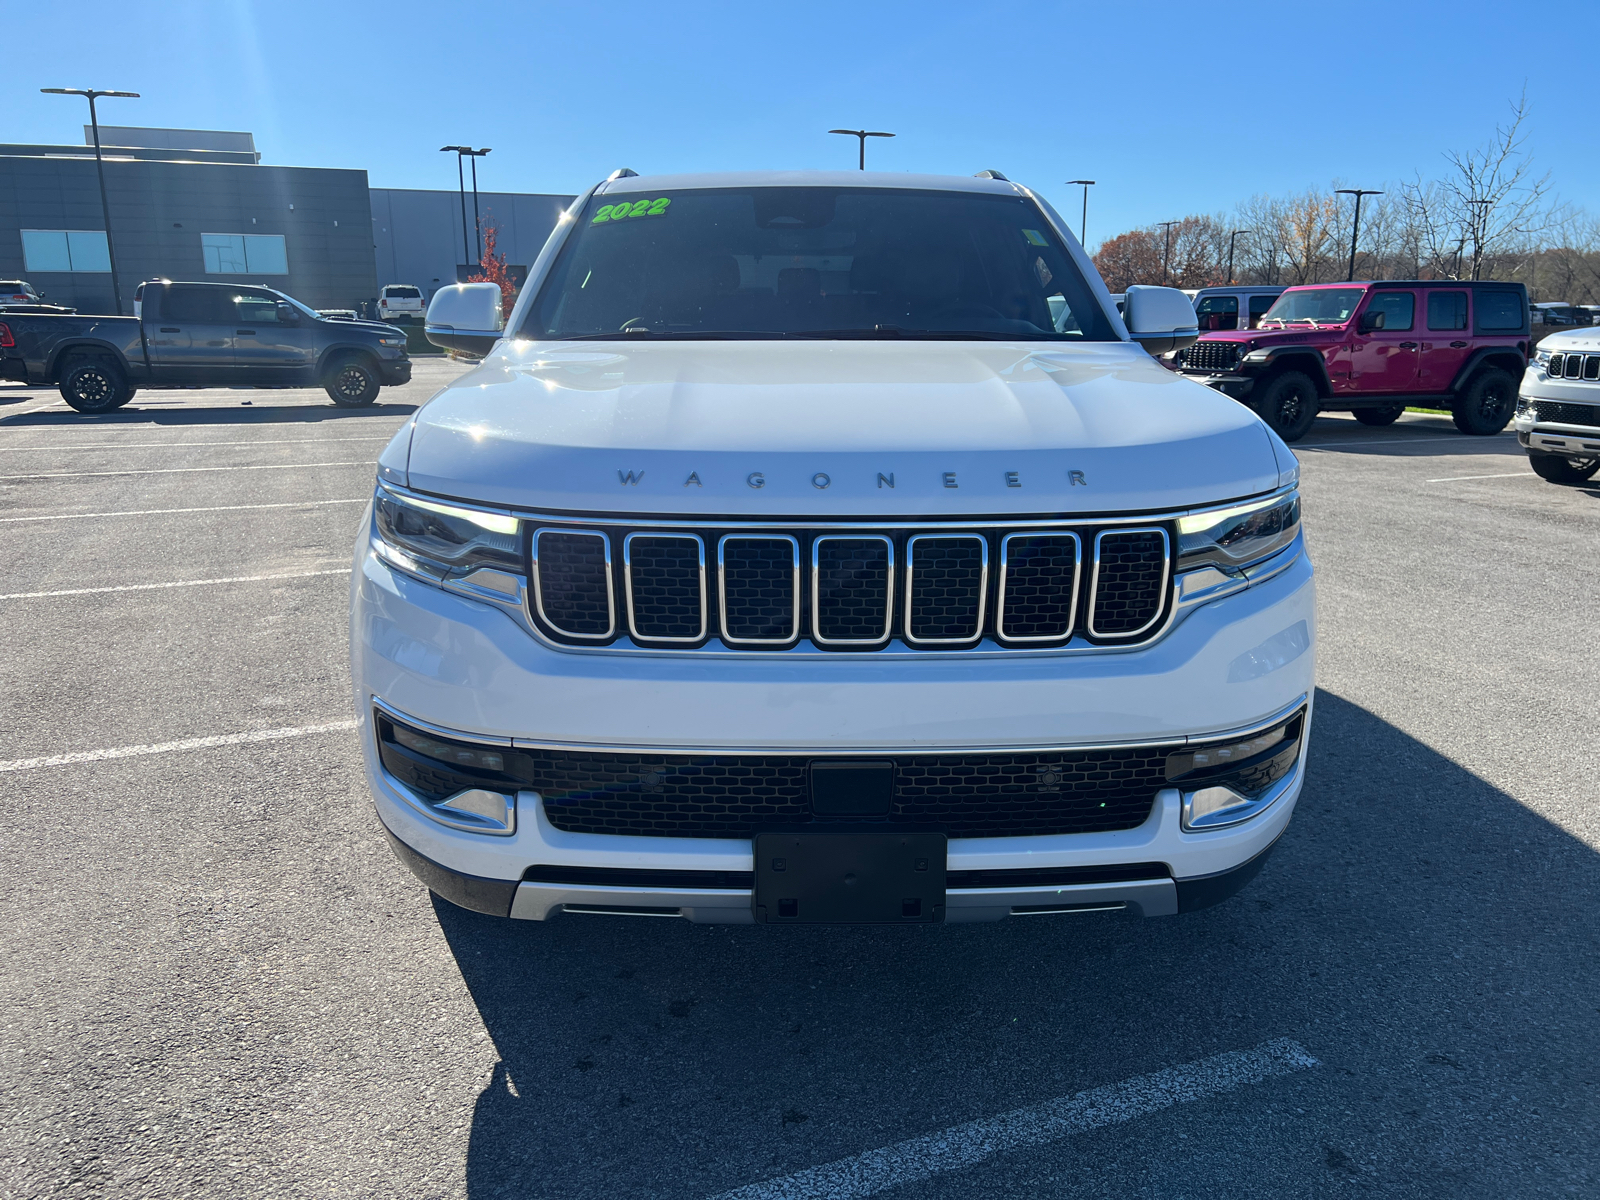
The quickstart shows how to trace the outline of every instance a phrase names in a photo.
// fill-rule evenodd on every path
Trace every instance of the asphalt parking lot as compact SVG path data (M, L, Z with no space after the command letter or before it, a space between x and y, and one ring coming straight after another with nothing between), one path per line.
M1595 807L1600 679L1589 644L1600 613L1600 487L1558 488L1533 477L1513 437L1466 438L1443 418L1409 415L1387 430L1324 417L1302 444L1305 510L1322 589L1319 687L1308 783L1293 825L1260 878L1229 904L1178 919L1095 914L889 931L752 927L572 916L546 924L499 922L434 901L389 854L365 794L347 690L345 612L349 554L379 449L414 407L462 367L430 359L370 410L337 410L318 392L143 392L121 413L85 420L47 390L0 384L0 847L8 934L0 969L0 1196L563 1197L855 1196L950 1197L1563 1196L1600 1191L1600 822Z

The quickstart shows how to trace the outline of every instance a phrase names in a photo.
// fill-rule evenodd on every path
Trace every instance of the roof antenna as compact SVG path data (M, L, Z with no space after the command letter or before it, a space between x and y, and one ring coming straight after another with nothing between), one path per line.
M975 173L974 178L984 178L1007 182L1009 182L1009 178L997 170L991 169L987 169L979 172Z
M638 172L626 167L622 167L611 173L607 178L607 182L630 177L638 177Z

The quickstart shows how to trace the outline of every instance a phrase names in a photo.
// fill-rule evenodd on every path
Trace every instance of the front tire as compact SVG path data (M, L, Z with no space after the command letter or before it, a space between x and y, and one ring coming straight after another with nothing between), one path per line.
M347 355L330 364L324 377L325 390L334 403L342 407L362 407L372 404L377 398L381 384L376 367L367 359L358 355Z
M1513 414L1516 396L1516 385L1510 374L1498 368L1489 368L1475 374L1457 398L1452 414L1455 425L1462 433L1478 436L1486 436L1500 433L1510 421Z
M1251 398L1251 406L1286 443L1301 439L1310 429L1318 411L1318 396L1316 386L1310 377L1300 372L1287 371L1266 382L1259 395Z
M60 377L59 391L64 400L77 411L88 414L109 413L131 400L132 392L120 367L113 361L99 357L82 357L70 361Z
M1574 460L1558 455L1542 453L1530 453L1530 467L1539 477L1549 482L1561 484L1576 484L1588 481L1600 468L1600 457Z
M1379 427L1391 425L1404 413L1404 405L1396 404L1377 408L1365 408L1352 410L1356 421L1368 426Z

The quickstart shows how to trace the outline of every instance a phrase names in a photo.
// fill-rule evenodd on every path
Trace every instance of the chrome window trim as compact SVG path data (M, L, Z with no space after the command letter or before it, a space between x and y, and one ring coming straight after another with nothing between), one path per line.
M632 532L623 537L623 566L626 612L629 635L638 641L652 643L691 644L704 641L708 632L707 564L704 539L695 534L660 533L654 532ZM648 537L663 540L693 541L697 547L699 572L699 633L691 637L676 636L666 637L640 634L635 623L631 555L631 543L635 537Z
M1083 560L1082 537L1072 530L1057 529L1005 534L1001 541L1000 561L995 628L997 639L1009 643L1068 642L1076 627L1076 616L1080 597ZM1016 537L1034 537L1042 535L1072 538L1074 548L1073 576L1067 628L1061 635L1012 636L1005 633L1005 603L1007 579L1009 542Z
M1086 625L1089 635L1096 638L1132 639L1140 637L1160 622L1170 604L1167 594L1171 582L1172 566L1172 542L1167 530L1159 525L1153 526L1103 530L1096 534L1094 543L1093 568ZM1157 590L1164 598L1151 620L1136 630L1102 634L1095 627L1095 615L1097 607L1102 540L1108 536L1152 532L1161 535L1164 549L1162 578Z
M980 533L953 533L927 533L912 535L906 540L905 588L903 637L907 643L914 646L933 645L964 645L981 641L984 629L989 572L989 539ZM976 540L981 548L981 563L979 601L974 632L968 636L953 638L918 638L912 632L912 621L915 569L914 546L920 540Z
M730 645L754 645L787 646L798 640L800 635L800 558L799 541L793 534L763 531L726 533L717 540L717 561L719 628L720 640ZM755 638L736 638L728 634L725 573L725 545L728 540L786 541L790 544L792 556L792 588L791 635L781 639Z
M881 534L864 534L854 535L838 533L819 536L812 539L811 570L811 639L821 646L876 646L888 641L891 636L894 616L895 545L892 538ZM820 606L819 551L822 544L831 541L881 541L886 550L885 595L885 615L883 631L880 636L869 639L842 639L828 638L821 635Z
M542 526L534 529L530 537L529 566L535 609L539 619L562 636L590 641L607 641L617 633L617 617L614 590L614 573L611 552L611 539L603 530ZM600 539L604 552L608 621L607 631L601 635L569 632L548 617L544 610L539 565L539 538L546 533L594 537Z

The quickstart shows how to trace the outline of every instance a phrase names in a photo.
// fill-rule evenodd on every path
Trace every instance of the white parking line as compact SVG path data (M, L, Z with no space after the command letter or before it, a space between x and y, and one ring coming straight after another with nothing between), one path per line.
M1458 476L1429 479L1424 482L1430 483L1448 482L1481 479L1526 478L1531 479L1538 478L1531 471L1526 470L1517 472L1498 474Z
M0 773L11 771L31 771L41 767L63 767L78 763L102 762L110 758L136 758L148 754L170 754L177 750L204 750L214 746L239 746L251 742L274 742L315 733L332 733L357 727L355 721L327 721L320 725L299 725L286 729L258 729L248 733L226 733L218 737L185 738L182 742L159 742L149 746L114 746L106 750L81 750L74 754L53 754L45 758L15 758L8 762L0 762Z
M376 459L363 461L241 465L235 466L201 467L58 473L41 473L0 476L0 481L12 481L36 479L139 475L254 470L293 469L315 467L338 467L371 466L376 465Z
M1362 439L1358 437L1346 442L1291 446L1293 450L1311 450L1361 448L1366 446L1447 441L1464 441L1464 435L1425 436L1387 439ZM1479 439L1475 444L1491 443L1497 438L1502 439L1511 435L1501 434Z
M53 444L29 446L0 446L0 452L119 450L139 448L263 446L279 444L316 445L347 442L388 441L391 437L383 436L366 437L298 439L265 439L254 441L205 441L138 443L112 443L96 445L74 444Z
M349 568L337 568L274 574L127 585L121 585L46 591L0 594L0 601L77 596L82 595L191 587L284 579L308 578L316 576L349 574Z
M349 499L334 499L313 501L277 502L241 505L190 507L155 510L129 510L106 512L57 514L0 518L0 523L8 523L153 515L165 515L210 512L303 507L337 504L366 503L369 497Z
M850 1158L725 1193L716 1200L840 1200L871 1196L887 1189L970 1166L1007 1151L1041 1145L1085 1131L1121 1123L1180 1104L1230 1092L1244 1086L1321 1065L1295 1041L1278 1038L1246 1051L1235 1051L958 1126Z

